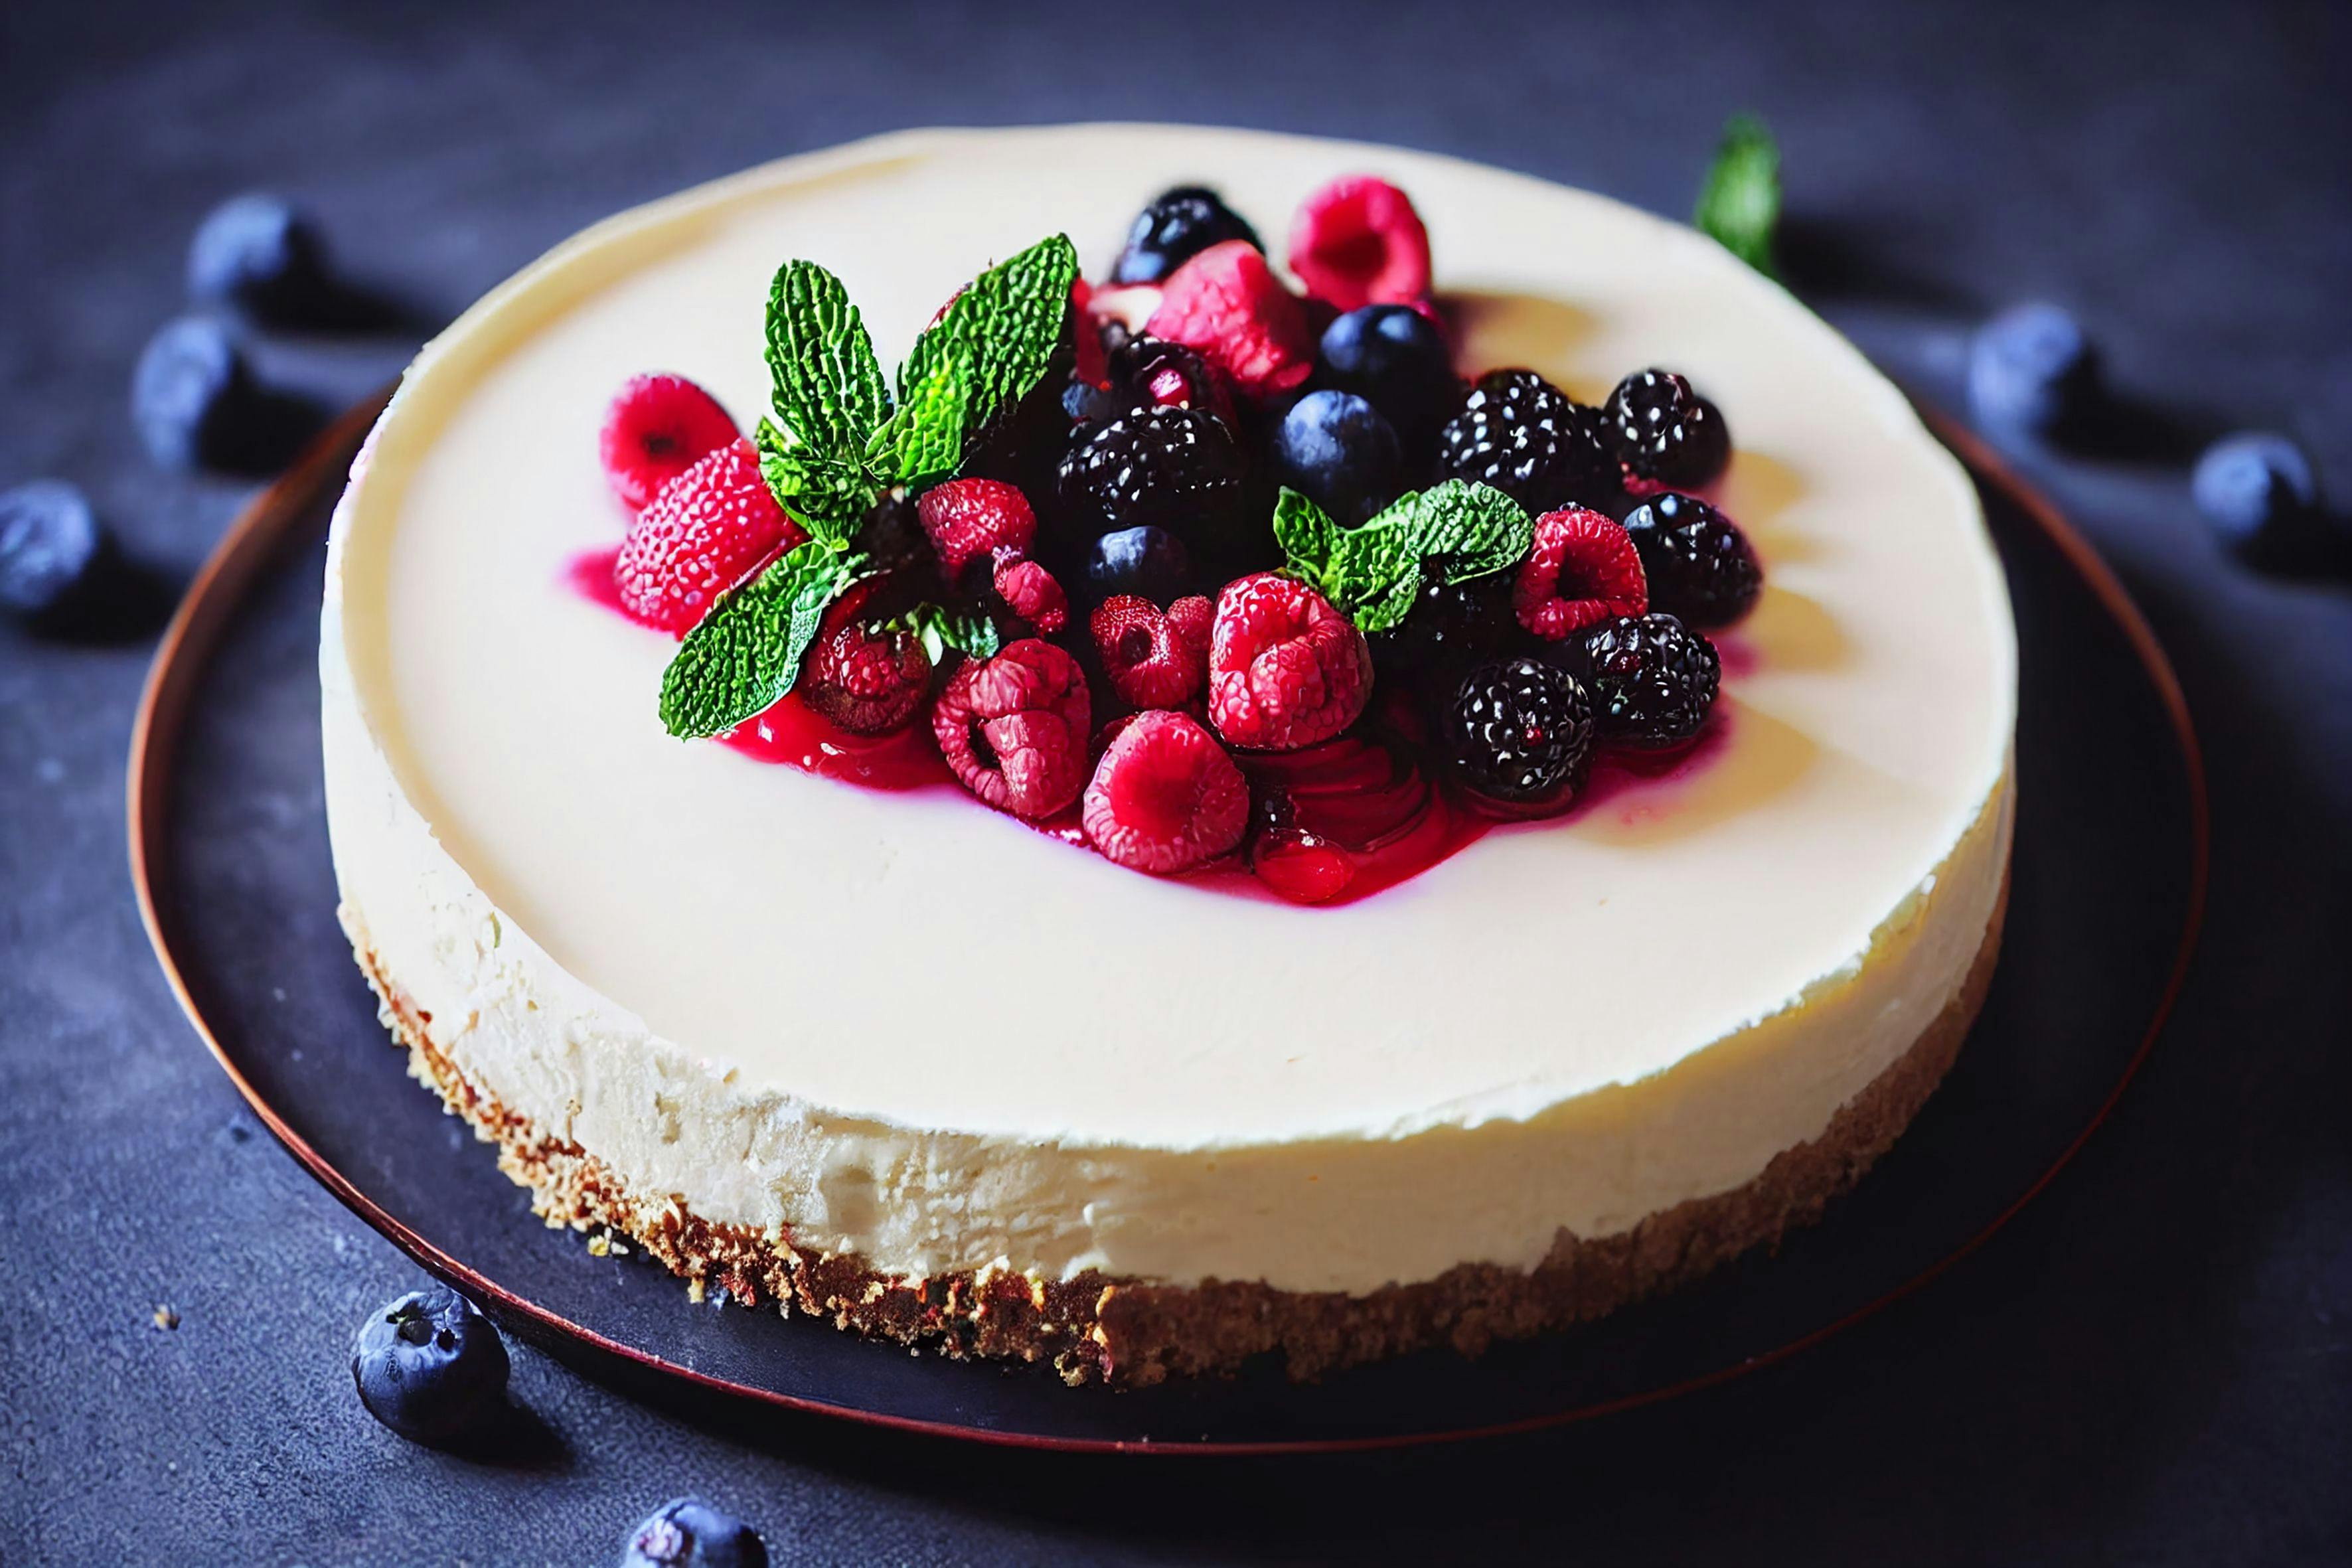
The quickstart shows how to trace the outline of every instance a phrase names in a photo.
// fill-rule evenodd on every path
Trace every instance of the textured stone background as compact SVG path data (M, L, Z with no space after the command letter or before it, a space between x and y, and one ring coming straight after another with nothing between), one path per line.
M0 1563L573 1563L607 1561L626 1524L668 1494L696 1489L741 1510L790 1562L1174 1562L1574 1553L1588 1561L2310 1563L2352 1555L2352 1141L2344 1137L2352 986L2352 595L2246 576L2211 550L2166 441L2137 452L2029 459L2137 593L2179 665L2212 762L2218 840L2211 918L2189 994L2148 1069L2074 1169L1989 1248L1927 1292L1804 1358L1706 1395L1538 1439L1360 1461L1167 1465L1000 1456L782 1421L750 1443L631 1403L527 1352L516 1384L557 1439L529 1464L488 1467L405 1447L358 1411L341 1370L349 1324L415 1276L262 1134L177 1016L139 931L121 859L123 743L147 646L55 647L0 628ZM1573 182L1680 215L1727 110L1760 110L1782 137L1812 300L1914 386L1949 400L1963 328L1989 307L2035 295L2073 304L2105 347L2116 382L2169 427L2282 425L2352 494L2352 11L2319 2L2193 13L2154 5L1535 6L1115 5L1008 20L1002 6L879 5L795 17L788 6L118 6L85 0L0 10L0 483L55 472L82 482L138 553L179 576L198 563L249 486L154 473L131 443L124 389L139 344L177 306L185 236L219 196L268 184L313 205L357 269L414 302L420 325L403 339L266 344L263 369L335 405L391 373L421 332L560 237L617 207L766 158L906 124L1133 117L1246 123L1423 145Z

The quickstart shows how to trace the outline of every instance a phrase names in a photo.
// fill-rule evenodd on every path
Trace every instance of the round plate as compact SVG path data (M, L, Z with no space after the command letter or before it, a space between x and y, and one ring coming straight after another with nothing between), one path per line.
M129 789L131 863L149 936L189 1016L259 1118L335 1195L422 1264L536 1342L602 1373L737 1414L749 1402L983 1441L1038 1447L1202 1453L1385 1447L1523 1430L1601 1415L1706 1386L1801 1351L1919 1287L1980 1244L2053 1177L2113 1105L2168 1015L2192 946L2204 895L2208 828L2201 763L2179 689L2165 657L2121 587L2054 510L1949 421L1933 422L1975 473L2014 595L2021 647L2017 830L2007 941L1988 1002L1951 1075L1890 1154L1817 1226L1685 1289L1568 1332L1496 1348L1475 1362L1436 1350L1296 1385L1275 1368L1129 1393L1065 1387L1043 1368L956 1363L851 1337L818 1321L689 1300L680 1284L640 1258L591 1255L578 1234L545 1228L467 1129L404 1075L337 923L320 780L316 648L327 514L381 397L353 410L237 521L194 586L161 646L134 731Z

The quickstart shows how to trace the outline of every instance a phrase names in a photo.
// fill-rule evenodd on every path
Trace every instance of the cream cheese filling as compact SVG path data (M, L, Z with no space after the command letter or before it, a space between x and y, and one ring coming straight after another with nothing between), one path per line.
M419 358L337 515L321 647L327 786L344 917L468 1080L648 1193L913 1276L990 1266L1361 1291L1473 1261L1532 1265L1562 1228L1589 1238L1749 1180L1894 1062L1955 993L1993 912L2008 853L2014 653L2005 595L1968 481L1888 386L1821 322L1700 238L1599 198L1416 153L1242 133L1119 127L907 135L754 172L592 229L488 299ZM767 272L787 254L811 255L842 272L891 359L963 274L1057 226L1098 261L1139 199L1186 177L1213 180L1269 235L1314 184L1368 167L1413 193L1465 306L1467 363L1532 363L1587 396L1646 362L1687 368L1724 405L1741 450L1726 498L1765 552L1768 595L1733 643L1727 745L1693 778L1551 826L1495 835L1408 886L1343 910L1303 910L1150 880L1055 845L960 799L852 790L661 736L650 703L669 645L561 590L562 560L618 532L593 455L596 415L627 373L666 367L697 376L747 420L764 402L757 321Z

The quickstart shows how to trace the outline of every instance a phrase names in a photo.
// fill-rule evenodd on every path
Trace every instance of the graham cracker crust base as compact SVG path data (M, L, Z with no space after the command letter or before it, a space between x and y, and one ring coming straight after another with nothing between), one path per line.
M633 1192L577 1143L548 1137L466 1080L370 951L357 952L390 1033L410 1054L410 1070L499 1151L499 1169L533 1193L533 1209L551 1225L623 1233L701 1294L714 1284L748 1307L772 1300L851 1330L954 1356L1049 1362L1066 1383L1146 1386L1173 1376L1231 1371L1254 1356L1278 1351L1297 1380L1444 1342L1473 1356L1496 1339L1518 1339L1589 1320L1696 1277L1813 1220L1896 1140L1946 1074L1981 1005L1995 967L2007 899L2006 879L1993 918L1959 990L1912 1047L1841 1109L1819 1138L1782 1152L1748 1184L1654 1214L1622 1234L1586 1240L1561 1231L1547 1258L1531 1269L1465 1263L1433 1279L1362 1295L1288 1291L1245 1280L1173 1286L1092 1273L1057 1282L996 1269L913 1279L877 1271L859 1258L802 1248L786 1235L706 1222L672 1196Z

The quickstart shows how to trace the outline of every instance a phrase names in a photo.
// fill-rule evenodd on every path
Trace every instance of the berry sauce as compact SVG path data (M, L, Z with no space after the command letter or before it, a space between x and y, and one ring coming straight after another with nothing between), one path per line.
M1288 752L1233 752L1253 788L1252 830L1242 848L1180 879L1222 893L1312 905L1349 904L1409 880L1496 830L1531 831L1612 810L1637 821L1670 804L1671 786L1707 764L1728 742L1730 711L1719 703L1696 738L1670 752L1601 752L1567 809L1525 821L1511 821L1468 808L1443 785L1410 725L1377 713L1329 741ZM850 734L790 695L718 741L746 758L868 788L898 792L955 784L925 723L877 738ZM610 577L615 549L584 552L568 563L562 579L572 592L621 614ZM1090 850L1076 805L1027 826L1060 842Z

